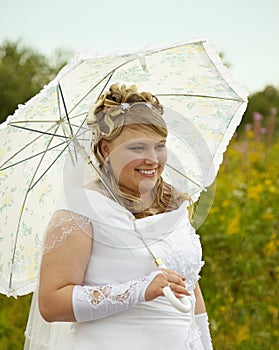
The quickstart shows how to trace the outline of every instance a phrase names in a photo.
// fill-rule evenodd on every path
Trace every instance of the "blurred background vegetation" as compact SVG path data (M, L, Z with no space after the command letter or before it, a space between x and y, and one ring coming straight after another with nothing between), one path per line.
M203 244L205 265L202 274L201 284L205 297L210 321L215 350L277 350L279 346L279 319L278 295L279 257L279 218L279 147L278 132L279 90L272 86L267 86L261 91L253 93L249 98L249 104L242 121L225 154L223 162L216 181L216 191L213 204L206 220L198 230ZM57 51L51 59L28 47L23 47L20 42L12 42L6 41L0 47L0 122L4 121L8 115L13 114L18 104L26 102L53 78L70 57L70 52ZM27 321L31 295L24 296L15 299L0 295L0 350L19 350L23 348L25 327Z

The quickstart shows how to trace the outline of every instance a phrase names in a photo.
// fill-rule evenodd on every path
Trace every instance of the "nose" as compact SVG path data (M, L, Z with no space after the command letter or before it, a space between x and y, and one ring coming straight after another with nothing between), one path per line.
M155 150L149 150L145 155L144 160L145 164L149 165L152 164L152 166L155 162L156 164L159 163L158 155L157 154Z

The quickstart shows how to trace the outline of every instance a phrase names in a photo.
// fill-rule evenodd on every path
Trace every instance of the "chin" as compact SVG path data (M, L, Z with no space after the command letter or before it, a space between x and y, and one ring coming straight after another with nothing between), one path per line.
M152 180L148 180L146 179L141 181L138 188L138 192L142 195L149 193L156 188L156 183L157 181Z

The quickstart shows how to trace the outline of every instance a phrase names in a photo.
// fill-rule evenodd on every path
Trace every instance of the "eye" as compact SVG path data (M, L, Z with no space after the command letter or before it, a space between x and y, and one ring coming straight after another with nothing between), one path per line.
M165 149L166 147L167 146L163 143L161 143L157 145L156 148L157 150L161 151Z
M130 146L128 149L135 152L140 152L144 150L144 147L142 146L138 146L134 145L136 146Z

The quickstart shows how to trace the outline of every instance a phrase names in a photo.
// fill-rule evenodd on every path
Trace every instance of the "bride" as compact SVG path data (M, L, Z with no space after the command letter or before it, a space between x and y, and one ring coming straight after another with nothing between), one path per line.
M99 180L93 181L85 187L75 185L66 190L46 230L45 246L41 265L38 298L34 297L27 330L25 349L45 349L108 350L113 349L132 350L186 350L207 350L212 349L207 313L198 281L203 262L200 241L191 224L192 202L187 194L179 192L163 180L161 175L167 159L166 139L167 129L162 116L163 107L155 96L146 92L140 93L134 85L130 87L114 85L99 98L94 108L89 111L87 123L92 132L92 151L99 163L100 172L108 187ZM176 297L186 296L191 304L191 312L184 313L174 308L165 297L163 289L169 286ZM158 270L154 264L154 257L160 257L167 267Z

